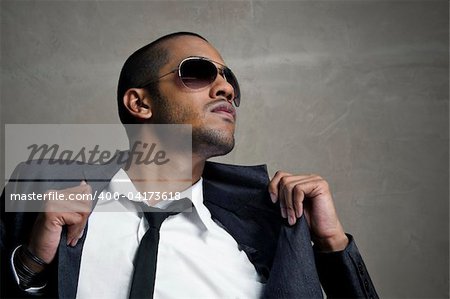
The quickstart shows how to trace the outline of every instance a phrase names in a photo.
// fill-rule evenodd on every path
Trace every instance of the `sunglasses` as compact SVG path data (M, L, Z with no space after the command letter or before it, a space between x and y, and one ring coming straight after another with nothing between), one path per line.
M220 63L204 57L191 56L186 58L181 61L177 68L172 70L153 81L146 83L140 87L144 87L152 83L156 82L170 74L177 72L178 76L185 87L195 90L207 87L215 81L218 75L220 75L234 88L234 97L233 101L236 107L239 107L240 103L240 90L238 82L232 71L226 66ZM216 64L221 66L217 68Z

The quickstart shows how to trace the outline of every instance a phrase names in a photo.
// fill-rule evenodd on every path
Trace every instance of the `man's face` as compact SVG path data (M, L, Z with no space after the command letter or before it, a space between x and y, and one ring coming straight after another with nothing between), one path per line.
M234 148L234 134L236 118L235 110L230 102L235 95L232 86L219 74L213 83L205 87L193 90L184 86L176 72L160 79L159 86L160 97L153 108L152 118L155 123L192 124L192 137L193 153L207 158L226 154ZM180 36L163 43L169 52L169 62L159 70L159 76L163 75L175 69L184 58L191 56L198 56L205 57L220 63L225 64L220 55L210 44L199 38L191 36ZM224 111L228 109L234 111L231 113Z

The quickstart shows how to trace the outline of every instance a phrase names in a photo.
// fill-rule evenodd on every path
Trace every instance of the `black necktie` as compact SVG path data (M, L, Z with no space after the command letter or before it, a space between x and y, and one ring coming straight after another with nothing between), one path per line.
M130 299L147 298L153 298L155 280L157 256L159 241L159 233L162 222L168 217L176 214L183 210L187 203L192 206L191 202L183 199L178 202L178 205L173 205L164 212L156 212L154 208L152 212L144 212L144 215L149 225L149 228L143 237L140 243L135 260L135 267L130 294ZM147 208L146 210L153 209L151 208Z
M137 253L135 261L135 267L130 294L130 299L145 298L153 298L156 269L156 264L159 240L159 231L162 223L167 217L177 213L169 212L145 212L144 215L149 224L149 228L141 240Z

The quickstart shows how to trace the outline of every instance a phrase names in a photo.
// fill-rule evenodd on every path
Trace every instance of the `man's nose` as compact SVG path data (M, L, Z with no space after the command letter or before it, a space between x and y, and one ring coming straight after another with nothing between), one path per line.
M220 71L214 82L213 81L210 93L211 92L210 96L213 98L216 98L221 96L226 98L228 102L232 103L233 100L235 95L234 89L232 85L228 82L227 82L225 77L224 76Z

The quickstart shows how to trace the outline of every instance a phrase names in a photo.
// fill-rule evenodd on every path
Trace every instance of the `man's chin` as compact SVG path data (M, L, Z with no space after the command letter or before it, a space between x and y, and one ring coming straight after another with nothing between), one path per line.
M225 133L222 131L217 131L213 130L203 131L198 132L193 131L192 142L192 148L193 152L202 156L206 158L206 159L214 157L226 155L233 150L235 143L234 135Z
M210 158L219 156L223 156L227 154L233 150L234 146L234 140L232 144L222 145L219 147L220 146L216 146L216 150L210 153L210 156L207 158Z

